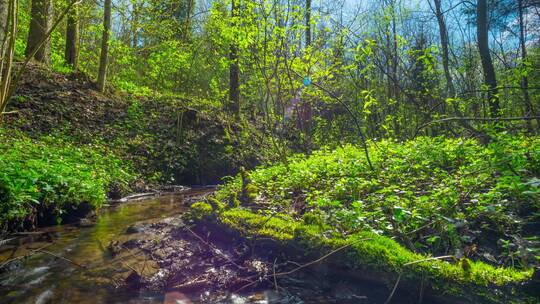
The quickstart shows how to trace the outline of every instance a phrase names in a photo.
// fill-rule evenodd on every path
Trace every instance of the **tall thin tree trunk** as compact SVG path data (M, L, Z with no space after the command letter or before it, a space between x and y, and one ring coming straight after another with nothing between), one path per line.
M487 0L478 0L477 3L476 13L477 25L477 32L478 48L483 70L484 82L488 89L487 94L487 99L491 117L499 117L500 108L496 76L489 48L488 33L488 13Z
M67 20L66 35L65 58L65 62L73 67L74 71L78 69L79 42L79 33L78 6L76 3L73 7L68 15Z
M310 47L312 39L311 34L311 10L312 12L311 0L306 0L305 17L305 39L306 47Z
M195 3L193 2L196 0L187 0L186 15L184 23L184 31L183 36L184 41L188 41L191 39L192 23L192 16Z
M6 19L3 24L3 36L1 41L2 45L1 49L2 51L2 56L0 56L0 125L2 124L4 111L11 96L12 74L13 61L15 50L15 45L17 25L18 7L18 1L14 0L0 0L6 6L2 7L6 15L1 17Z
M131 32L131 43L133 48L138 48L139 44L139 29L140 25L141 5L139 1L135 0L136 1L132 1L132 8L130 24Z
M98 78L97 84L99 92L104 92L105 90L106 78L108 65L109 45L109 41L111 29L111 0L104 0L104 10L103 29L102 40Z
M520 42L521 54L522 63L525 64L527 57L526 41L525 30L523 6L523 0L517 0L518 7L519 19L519 38ZM526 74L522 74L521 81L521 85L526 111L525 116L536 116L535 110L531 101L528 89L528 78ZM527 126L530 132L532 130L531 121L527 119ZM537 127L540 127L540 118L537 121Z
M46 36L52 24L53 8L53 4L52 0L33 0L32 3L30 26L25 53L26 56L30 56L37 47L40 49L34 54L34 59L40 62L46 63L50 63L50 44L49 37ZM40 48L39 45L46 37L46 41Z
M9 0L0 0L0 57L3 57L4 51L6 48L6 40L5 40L8 36L7 34L8 30L7 26L8 18Z
M305 135L305 142L304 144L306 152L309 152L311 144L311 140L312 108L311 104L308 100L304 100L301 105L298 109L298 121L299 127ZM312 45L312 28L311 24L312 4L312 0L306 0L305 15L305 47L308 48Z
M240 116L240 74L238 58L238 48L235 41L233 41L230 46L230 50L229 57L230 61L229 72L230 76L229 91L229 109L239 120ZM235 19L238 15L238 9L237 0L232 0L231 11L231 16L233 19L233 26L236 26L236 21Z
M442 56L442 61L444 73L447 85L447 92L449 96L454 97L455 93L455 89L453 84L453 80L450 72L449 63L449 44L448 33L444 16L441 5L441 0L434 0L437 20L438 22L441 44Z

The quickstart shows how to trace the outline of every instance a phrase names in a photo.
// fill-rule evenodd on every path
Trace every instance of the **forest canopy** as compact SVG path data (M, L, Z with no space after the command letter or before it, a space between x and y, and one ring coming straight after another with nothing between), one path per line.
M483 133L481 124L472 119L523 118L504 123L506 127L519 126L531 131L537 128L540 56L538 34L540 4L532 0L426 1L340 1L220 0L212 1L178 0L150 1L143 0L111 1L2 0L2 24L8 24L2 51L14 52L14 58L32 57L58 71L78 70L95 78L100 91L109 85L126 92L138 95L166 95L189 99L192 107L213 111L224 110L238 118L262 119L271 133L282 132L275 126L280 124L299 140L303 150L330 143L358 141L360 132L370 138L393 137L405 139L421 134ZM9 56L3 56L4 70L8 68Z

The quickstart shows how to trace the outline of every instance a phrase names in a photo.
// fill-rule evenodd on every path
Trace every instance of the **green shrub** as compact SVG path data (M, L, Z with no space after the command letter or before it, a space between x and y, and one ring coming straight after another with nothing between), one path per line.
M46 136L40 140L33 140L20 133L9 136L0 130L0 226L19 224L26 220L34 220L38 212L51 212L58 220L69 208L85 202L98 209L105 201L109 185L114 182L118 186L126 188L133 177L118 158L95 146L76 147L65 141Z

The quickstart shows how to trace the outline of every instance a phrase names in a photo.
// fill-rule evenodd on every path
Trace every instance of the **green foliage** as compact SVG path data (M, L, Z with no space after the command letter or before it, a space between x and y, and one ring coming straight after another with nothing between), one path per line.
M212 205L208 203L204 202L196 202L191 205L190 215L191 215L193 219L199 220L206 219L211 216L212 216L214 209Z
M291 157L287 164L279 164L253 171L249 176L263 200L271 203L273 210L296 216L299 201L305 203L310 223L318 222L312 218L315 214L341 234L364 230L394 238L414 251L436 254L454 253L475 245L488 233L504 241L513 235L519 235L525 222L537 220L540 211L539 186L536 177L540 169L540 138L501 135L486 147L471 139L420 138L403 143L387 140L371 144L369 150L376 169L372 172L365 162L365 154L361 148L348 145L333 151L325 150L317 151L307 157L300 155ZM234 196L239 190L238 177L221 189L215 196L222 199ZM521 265L525 266L534 259L534 248L527 249L519 249Z
M247 238L270 238L283 244L295 247L301 244L307 254L320 255L322 250L329 251L345 246L349 247L343 257L337 262L355 269L368 269L377 273L404 273L404 278L416 283L420 280L426 280L430 286L458 297L470 293L475 296L485 297L496 302L501 302L505 300L491 296L489 292L490 285L502 286L526 280L532 276L532 270L521 271L510 268L494 267L481 262L469 262L467 269L459 263L450 263L412 252L391 239L368 231L357 232L344 237L332 231L330 226L295 221L292 217L282 214L265 215L260 213L237 208L233 208L218 214L217 219L220 223Z
M121 161L104 150L94 146L78 147L60 139L51 137L45 137L38 141L31 139L18 132L13 136L0 130L0 198L0 226L22 223L26 220L35 220L39 213L49 213L59 220L61 216L72 207L83 203L87 203L98 209L105 201L108 188L113 182L125 190L133 176Z

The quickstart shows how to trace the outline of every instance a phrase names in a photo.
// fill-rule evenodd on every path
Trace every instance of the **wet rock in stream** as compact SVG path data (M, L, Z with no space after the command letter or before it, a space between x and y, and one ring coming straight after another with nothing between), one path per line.
M189 299L199 299L201 303L380 303L380 299L388 295L386 288L382 288L377 300L366 296L365 291L373 287L368 285L361 286L338 278L332 278L326 266L315 266L310 269L274 279L272 273L289 270L298 266L287 260L279 250L257 248L253 249L246 240L238 240L215 229L200 224L193 227L183 224L181 217L172 217L161 221L136 227L145 227L134 234L126 233L131 239L113 245L119 250L118 255L141 251L155 266L152 272L143 275L130 271L124 279L124 287L128 289L164 293L178 292L189 295ZM284 263L278 265L278 259ZM298 256L298 262L303 260ZM292 259L297 257L287 256Z
M147 232L157 237L138 242L137 246L149 255L151 259L161 268L152 276L145 279L145 288L152 290L176 290L193 293L201 291L214 291L233 290L251 282L247 279L266 274L268 270L268 262L255 259L246 259L232 249L232 244L221 244L207 241L203 238L209 237L202 231L194 231L173 219L167 219L161 222L151 225ZM133 243L125 245L132 247Z

